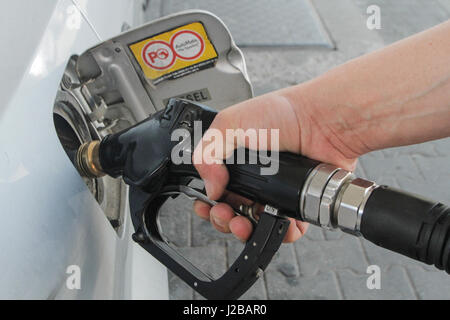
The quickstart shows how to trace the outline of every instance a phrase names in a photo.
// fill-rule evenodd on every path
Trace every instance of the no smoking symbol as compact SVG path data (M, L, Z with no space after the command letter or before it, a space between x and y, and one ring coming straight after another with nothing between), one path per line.
M168 68L172 66L175 61L176 57L170 45L163 41L156 40L150 42L143 48L142 55L144 62L152 68L159 70L163 70Z

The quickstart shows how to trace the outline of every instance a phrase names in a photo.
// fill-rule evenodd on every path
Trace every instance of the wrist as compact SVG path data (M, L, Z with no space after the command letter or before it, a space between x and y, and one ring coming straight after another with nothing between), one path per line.
M337 83L342 83L340 79L336 81L335 75L328 73L320 77L292 88L292 92L295 96L295 100L302 102L297 105L302 118L306 119L311 127L310 131L312 134L310 140L313 145L315 141L325 140L329 144L346 159L354 159L373 150L372 146L376 137L371 137L367 129L371 126L370 121L362 112L364 107L351 100L360 99L355 97L353 92L346 91L345 89L335 85Z

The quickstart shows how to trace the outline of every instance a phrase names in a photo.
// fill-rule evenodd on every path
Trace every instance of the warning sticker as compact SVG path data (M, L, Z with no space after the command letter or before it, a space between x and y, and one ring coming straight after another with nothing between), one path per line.
M146 77L151 80L156 84L164 80L173 79L181 77L213 66L217 60L218 55L203 26L200 22L195 22L151 37L128 46L141 67Z

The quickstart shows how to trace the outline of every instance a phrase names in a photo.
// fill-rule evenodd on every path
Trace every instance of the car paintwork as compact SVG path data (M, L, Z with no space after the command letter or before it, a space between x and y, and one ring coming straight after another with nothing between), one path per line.
M78 54L104 39L119 33L125 20L132 24L135 13L126 0L104 1L72 1L68 0L31 2L22 0L5 6L11 6L10 16L17 18L8 30L16 35L6 36L5 29L0 32L1 39L5 39L0 54L2 61L0 111L0 210L1 214L0 233L0 298L30 298L34 299L61 298L105 299L136 298L167 299L168 294L166 269L131 240L132 228L128 213L122 236L116 233L66 155L56 135L53 123L52 112L56 92L68 59L73 54ZM65 283L71 275L66 272L71 265L79 266L81 273L81 289L69 289Z

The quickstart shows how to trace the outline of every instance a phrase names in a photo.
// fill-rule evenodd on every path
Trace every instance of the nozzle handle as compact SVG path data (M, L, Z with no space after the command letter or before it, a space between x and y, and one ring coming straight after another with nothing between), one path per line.
M271 153L270 156L260 154L256 151L245 149L237 149L233 156L233 161L226 159L225 163L229 173L229 182L227 186L228 190L262 204L267 204L277 208L285 215L300 220L302 219L300 209L300 198L304 183L311 172L320 162L287 152ZM198 173L193 165L188 164L170 165L170 176L191 176L198 177ZM256 163L242 163L237 164L237 155L241 152L245 153L245 159L257 159ZM277 168L276 173L267 175L261 174L261 170L267 169L269 161L272 168Z
M131 216L136 232L133 236L134 240L174 273L195 290L208 299L237 299L244 293L259 279L279 248L289 227L289 220L266 213L261 214L258 225L246 243L244 249L226 272L218 278L214 278L202 271L183 257L180 253L165 240L160 231L158 220L160 206L166 201L166 197L150 196L138 188L131 186L130 191L130 206Z

